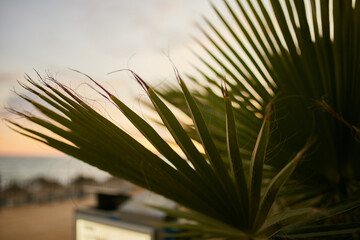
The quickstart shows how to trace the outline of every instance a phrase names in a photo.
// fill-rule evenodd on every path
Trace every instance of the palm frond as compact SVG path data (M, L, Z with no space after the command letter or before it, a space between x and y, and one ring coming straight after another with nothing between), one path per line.
M229 144L228 153L231 158L231 168L224 162L216 148L205 122L195 100L178 73L177 78L182 89L205 153L200 153L175 116L149 85L136 74L132 72L134 77L147 93L165 125L185 154L187 160L180 157L161 137L151 126L113 95L92 79L95 84L106 93L105 97L119 108L122 112L169 163L165 162L158 156L151 152L129 135L97 112L67 87L53 79L47 81L42 79L42 85L28 78L29 85L21 84L25 89L38 96L43 102L50 103L50 107L26 97L22 97L44 114L44 118L14 110L13 112L26 118L30 121L52 132L56 136L51 136L40 131L30 129L10 121L12 125L24 134L119 177L123 178L175 201L184 206L192 212L173 210L165 210L177 217L187 217L188 220L197 221L196 225L190 224L181 224L176 226L204 236L211 235L229 237L248 237L254 234L265 224L269 210L274 203L279 189L293 171L295 165L307 147L303 149L293 161L276 176L265 194L261 197L262 174L266 152L266 144L269 138L269 121L270 107L261 129L251 162L249 179L247 179L240 157L235 126L236 121L228 92L224 89L227 124L226 130ZM211 229L220 222L232 230L226 234L224 230Z
M359 157L360 151L359 133L360 113L360 83L359 32L360 26L359 1L275 1L224 1L226 12L222 12L213 4L214 13L219 19L219 23L204 18L204 24L199 24L200 31L208 41L208 45L198 41L203 51L203 55L195 52L195 56L203 63L203 68L198 65L194 69L203 77L198 82L206 82L213 88L220 88L220 83L224 77L221 73L225 72L227 83L233 95L232 101L240 107L235 110L235 117L242 120L237 123L240 131L239 142L244 152L251 152L255 144L254 131L260 128L266 105L271 101L273 106L272 120L275 124L269 143L269 149L279 149L269 153L269 164L279 169L283 167L303 142L311 136L318 139L311 150L307 160L300 163L293 177L297 179L303 184L312 186L323 192L332 191L342 199L354 193L349 184L354 181L359 181L360 169ZM214 113L225 112L219 105L223 99L210 91L210 87L203 86L204 90L197 95L204 105L204 118L209 119L208 126L215 129L224 126L225 119L220 122L214 121ZM160 93L166 100L181 108L182 101L172 102L171 98L175 95L176 88L166 88ZM214 133L214 137L225 143L226 135ZM309 176L306 183L303 178L305 174Z
M175 201L184 206L183 210L158 208L170 214L188 221L184 223L172 223L167 225L187 230L179 235L202 239L221 238L225 239L286 238L301 238L348 234L359 231L359 217L349 212L359 207L360 153L360 46L360 0L306 1L223 1L229 18L213 5L214 13L219 18L220 26L204 17L205 25L198 25L209 45L196 39L205 55L194 54L204 66L195 68L203 79L189 76L195 83L206 82L200 91L191 93L177 70L175 71L180 87L170 87L157 92L135 73L131 71L135 79L143 88L161 119L185 157L174 151L155 129L116 97L91 78L105 97L120 110L161 155L156 155L112 122L97 112L72 90L52 78L35 82L27 75L28 84L19 83L26 91L39 97L37 101L23 95L19 96L43 113L42 117L22 111L12 110L12 112L51 132L50 134L9 121L12 128L20 133ZM193 123L185 127L162 99L177 107L191 118ZM290 203L306 206L285 211ZM194 140L201 144L205 152L200 151L194 144ZM339 217L343 213L346 221L340 224ZM316 141L310 147L308 140L313 137ZM341 199L347 202L334 207ZM223 92L223 96L218 95L214 88ZM316 203L316 208L307 204ZM284 184L288 181L296 186Z

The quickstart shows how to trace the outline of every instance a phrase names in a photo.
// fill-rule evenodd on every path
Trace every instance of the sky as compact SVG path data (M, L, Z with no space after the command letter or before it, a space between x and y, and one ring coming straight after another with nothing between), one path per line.
M23 93L22 89L18 86L17 81L23 81L25 73L36 78L35 69L41 74L50 73L63 83L80 90L85 89L82 83L88 80L68 68L76 69L89 75L113 91L131 107L139 107L139 99L145 95L128 73L106 74L112 71L125 68L130 68L136 72L153 86L158 86L167 81L175 81L172 68L167 56L168 54L182 73L191 71L190 63L193 56L188 49L195 49L196 45L190 36L196 32L195 21L201 21L201 15L210 16L211 8L208 0L102 0L65 0L61 1L49 0L0 0L0 145L0 156L36 156L59 155L60 153L30 139L24 137L9 129L5 118L22 122L19 118L9 114L6 108L10 107L32 111L14 92ZM90 93L90 98L97 100L99 96ZM120 118L117 123L123 124Z

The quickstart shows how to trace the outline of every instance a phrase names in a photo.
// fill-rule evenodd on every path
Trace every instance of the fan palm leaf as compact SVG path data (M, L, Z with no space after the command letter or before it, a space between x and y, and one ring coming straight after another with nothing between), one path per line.
M253 238L268 238L279 232L284 233L288 227L305 220L311 213L312 209L299 209L283 216L277 223L269 223L268 218L272 219L275 215L270 211L281 188L292 173L305 151L309 148L310 142L278 173L274 177L262 195L260 186L264 183L262 175L270 134L270 120L271 104L267 108L267 112L257 138L249 168L250 175L246 177L245 168L242 163L237 140L236 120L233 113L233 109L227 89L223 88L226 113L226 132L230 167L223 160L214 143L205 122L194 98L177 72L176 76L182 89L205 153L200 153L175 116L149 85L133 72L134 77L147 93L164 124L186 156L186 160L171 148L151 126L118 99L99 84L90 78L105 94L100 93L119 108L124 114L153 146L169 161L168 163L150 151L113 123L98 113L70 89L54 79L43 80L39 83L28 77L28 85L20 83L26 90L38 96L40 100L50 105L49 107L24 95L19 95L42 113L45 117L38 117L30 113L13 110L11 111L52 132L56 137L23 126L15 122L9 121L15 131L41 142L117 176L123 178L175 201L184 206L187 210L180 210L157 208L177 217L188 219L191 223L181 224L177 223L166 225L187 230L183 235L194 236L248 239ZM352 224L343 229L338 229L339 233L352 232L357 229ZM291 234L301 234L290 228ZM358 200L356 207L360 205Z
M249 152L255 145L254 130L260 128L265 106L271 101L273 106L273 121L276 125L269 141L270 148L280 150L270 152L268 164L281 169L297 147L310 136L318 138L307 161L301 162L294 176L305 185L309 184L320 192L332 191L341 198L356 198L360 190L352 191L353 183L359 181L360 147L359 135L360 113L360 62L359 55L360 1L273 1L223 1L228 14L221 13L213 4L214 13L218 16L220 25L205 18L204 24L199 27L209 44L199 43L205 54L194 53L203 62L203 67L195 66L201 77L189 76L197 82L208 83L196 95L205 107L204 114L210 129L220 128L224 125L225 119L214 120L219 112L224 112L218 104L223 100L209 89L220 88L219 83L225 76L234 96L231 100L239 106L235 112L236 118L241 119L237 124L240 130L239 141L245 152ZM167 86L160 92L161 96L174 105L180 107L184 102L174 87ZM226 138L224 133L214 133L220 145ZM250 155L244 155L244 159L249 159ZM278 148L280 142L282 147Z
M96 111L72 90L52 78L35 82L27 75L28 84L20 83L27 91L38 96L39 102L24 95L19 95L42 113L44 118L24 111L10 110L53 133L49 134L9 121L15 131L41 142L117 176L121 177L181 204L186 209L159 209L177 217L187 219L187 223L169 223L165 225L187 230L178 235L209 239L215 238L232 239L261 239L273 237L283 237L302 238L353 233L360 230L359 218L346 214L347 222L341 225L328 219L359 207L359 165L360 79L359 37L360 1L272 1L268 2L256 1L244 1L224 2L232 20L228 19L213 5L215 12L222 24L222 29L205 18L209 30L199 27L209 42L209 46L198 41L208 57L196 55L207 70L195 67L203 78L189 77L196 82L207 82L202 91L191 93L175 68L180 90L173 88L157 92L135 73L131 71L135 79L144 89L165 126L184 155L175 152L165 140L144 120L124 104L121 100L90 78L104 93L100 93L117 107L155 148L161 155L153 153L124 131ZM323 208L341 200L349 202L327 209L301 207L286 211L279 200L279 193L291 175L291 181L300 191L290 196L292 185L280 194L285 203L297 202L303 205L305 200L313 200L313 193L325 193L320 200L330 195L329 202L320 204ZM179 108L192 119L193 125L184 127L161 97ZM205 152L199 151L193 140L200 143ZM216 94L213 87L222 90L223 96ZM316 140L311 146L308 140L312 135ZM312 191L304 192L305 187L309 188L310 182ZM304 152L311 148L304 161ZM225 81L226 88L221 86L220 81Z

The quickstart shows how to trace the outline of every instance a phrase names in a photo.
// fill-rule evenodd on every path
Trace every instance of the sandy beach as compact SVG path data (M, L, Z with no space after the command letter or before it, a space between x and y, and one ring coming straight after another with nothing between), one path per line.
M17 240L21 239L28 240L73 240L73 235L74 225L73 218L74 210L79 207L94 206L95 204L95 197L87 197L82 199L72 199L42 204L31 205L9 208L0 209L0 240Z

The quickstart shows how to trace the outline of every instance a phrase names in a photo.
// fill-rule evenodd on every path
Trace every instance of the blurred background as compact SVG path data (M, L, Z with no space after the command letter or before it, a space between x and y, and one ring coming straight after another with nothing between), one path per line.
M145 111L140 103L145 96L142 90L127 72L121 72L108 75L108 73L120 69L129 68L133 70L154 87L160 86L167 82L177 83L168 56L172 59L181 72L190 72L194 57L189 49L196 50L198 47L192 39L191 34L201 38L194 23L201 20L201 14L211 18L211 7L208 0L134 0L130 1L120 0L77 0L73 1L37 0L0 0L0 169L1 209L10 208L36 202L44 202L83 194L81 189L76 192L63 190L71 185L86 182L95 184L111 180L108 174L25 137L11 130L4 118L24 123L24 121L13 116L5 109L9 107L31 112L35 111L15 94L23 94L23 91L16 81L24 81L25 73L37 80L36 70L42 75L49 74L61 82L68 85L82 93L91 102L99 102L98 110L109 116L121 127L126 128L128 124L120 113L107 108L109 104L95 92L88 92L88 87L83 83L88 81L85 77L69 69L75 69L87 74L97 80L131 107L139 112ZM41 187L53 189L52 193L33 195ZM11 239L4 235L4 224L0 224L0 239ZM2 216L3 221L8 221L9 217ZM16 192L16 197L11 197L11 192ZM4 214L4 209L0 214Z

